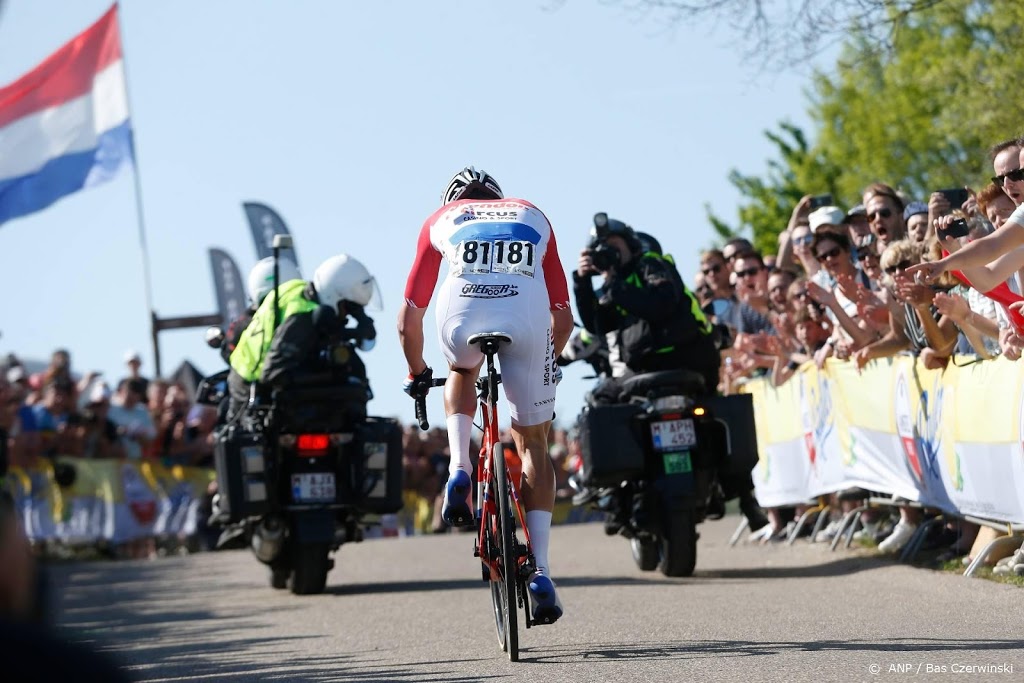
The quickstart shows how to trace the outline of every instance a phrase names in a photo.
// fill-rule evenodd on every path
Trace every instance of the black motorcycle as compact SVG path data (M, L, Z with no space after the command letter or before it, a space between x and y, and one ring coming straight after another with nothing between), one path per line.
M401 426L395 420L365 415L368 390L363 381L346 381L346 377L327 371L293 377L286 385L274 389L254 385L248 407L218 428L214 455L219 489L211 521L224 527L221 544L240 539L247 542L257 559L270 567L271 586L298 594L321 594L334 563L330 555L344 543L362 541L371 516L397 512L402 506ZM202 381L198 400L214 406L226 399L226 370Z
M635 563L643 572L657 569L669 577L691 576L695 568L699 522L724 516L726 497L720 479L739 472L749 473L758 460L751 396L743 395L723 397L707 396L702 377L685 369L636 375L620 383L621 392L616 403L586 405L577 421L583 465L570 481L578 490L573 503L606 512L606 533L622 535L630 540Z

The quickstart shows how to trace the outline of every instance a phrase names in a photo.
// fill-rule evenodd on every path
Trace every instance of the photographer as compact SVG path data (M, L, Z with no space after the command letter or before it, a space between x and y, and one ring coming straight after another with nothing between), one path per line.
M645 250L633 229L621 222L600 213L595 216L590 245L581 254L577 270L574 274L574 292L577 308L586 329L607 339L611 377L604 379L592 393L591 399L597 402L617 402L621 380L638 373L678 369L692 370L704 377L706 391L713 392L718 382L719 356L712 334L712 327L702 311L694 295L687 290L675 266L667 257ZM595 291L591 279L595 274L604 277L603 287Z

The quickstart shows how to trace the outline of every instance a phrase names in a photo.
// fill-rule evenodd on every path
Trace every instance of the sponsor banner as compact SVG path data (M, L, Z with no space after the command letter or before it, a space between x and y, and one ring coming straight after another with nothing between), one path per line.
M782 387L775 388L761 378L745 385L754 398L756 426L761 460L753 472L758 498L766 506L795 505L818 496L853 487L899 496L943 510L1014 523L1024 522L1024 366L1001 359L959 367L951 363L946 370L927 370L908 355L872 363L860 373L849 363L830 362L822 371L809 363Z
M247 308L246 293L238 266L230 255L224 250L212 248L208 250L219 314L225 327L240 316Z
M289 230L283 220L278 213L265 204L254 202L244 202L243 206L251 231L258 260L273 256L273 237L278 234L289 235ZM299 264L297 255L293 250L287 255L298 268Z

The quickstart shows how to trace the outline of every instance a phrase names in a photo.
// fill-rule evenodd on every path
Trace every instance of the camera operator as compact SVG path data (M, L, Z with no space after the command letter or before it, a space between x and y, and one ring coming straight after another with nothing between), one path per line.
M363 308L372 301L379 307L380 296L375 279L359 261L345 254L340 254L326 260L317 268L311 282L297 279L279 284L277 296L266 296L243 333L230 357L231 369L228 380L231 403L228 416L235 416L248 401L251 383L257 380L268 385L284 385L298 373L314 373L329 367L334 371L345 371L347 381L363 382L369 392L365 366L353 349L346 345L332 347L329 359L322 356L325 348L341 338L353 341L360 350L369 351L375 344L376 332L372 321ZM353 328L345 327L350 316L357 325Z
M573 280L576 305L585 328L607 338L611 376L603 379L587 398L591 403L617 403L621 399L621 381L635 374L684 368L703 376L706 394L715 394L719 378L720 356L713 326L702 311L695 295L688 291L672 261L658 253L643 250L643 245L628 225L600 213L595 215L591 243L582 252ZM768 522L753 495L753 483L749 474L741 477L720 472L719 477L726 499L738 497L741 509L754 531ZM599 290L594 289L591 276L601 274L605 281Z
M618 402L622 380L634 374L675 369L687 369L702 375L708 392L713 392L718 383L719 353L714 342L713 329L694 296L686 288L673 263L667 258L653 251L645 251L633 228L600 212L595 216L591 242L582 252L573 280L576 305L585 328L607 340L611 377L604 379L592 393L590 399L595 402ZM591 278L600 274L604 279L603 286L595 291Z

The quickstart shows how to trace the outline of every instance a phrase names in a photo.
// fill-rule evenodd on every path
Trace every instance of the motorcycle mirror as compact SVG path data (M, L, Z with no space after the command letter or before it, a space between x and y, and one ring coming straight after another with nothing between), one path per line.
M272 247L279 249L293 249L293 240L291 235L275 234L273 238Z
M225 338L223 330L219 327L215 326L211 326L206 331L205 337L207 345L212 348L217 349L221 348Z

